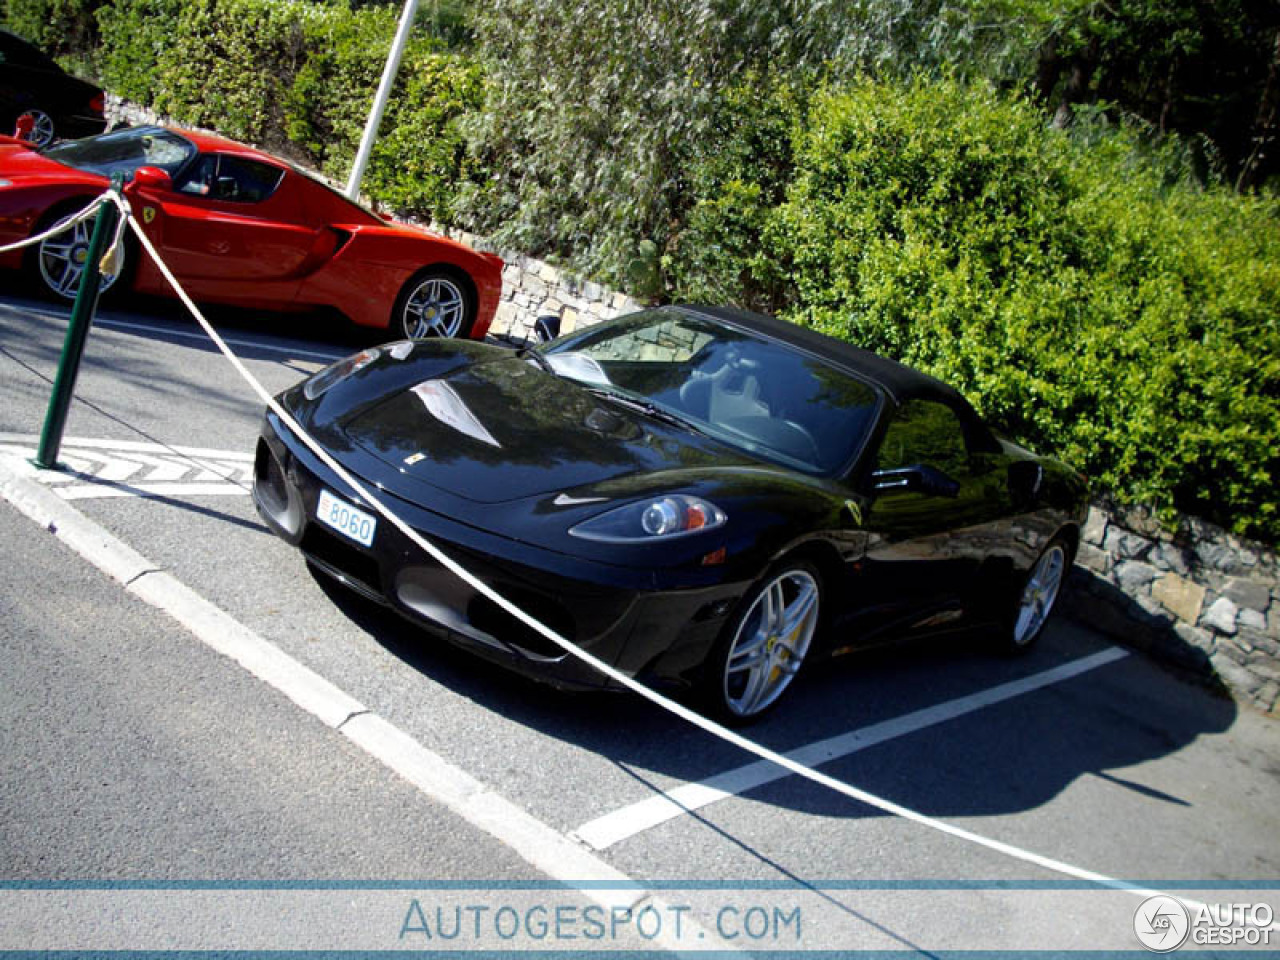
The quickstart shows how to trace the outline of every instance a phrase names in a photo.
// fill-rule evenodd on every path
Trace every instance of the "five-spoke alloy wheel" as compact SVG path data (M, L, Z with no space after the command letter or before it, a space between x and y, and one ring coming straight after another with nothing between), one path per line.
M1069 549L1062 539L1056 537L1048 545L1028 575L1017 599L1007 640L1010 649L1016 651L1029 649L1044 628L1064 583L1070 561Z
M441 270L427 270L416 275L402 291L395 306L393 321L399 333L410 339L433 337L455 338L468 336L474 319L474 309L469 291L453 276Z
M711 709L730 722L747 722L760 716L778 701L804 665L818 628L821 606L821 585L816 571L803 561L793 561L774 568L744 602L712 656L713 668L707 682Z
M75 300L86 263L94 221L90 218L79 222L69 229L46 238L39 245L36 258L40 275L48 290L56 296L68 300ZM117 253L114 272L102 271L100 291L106 292L124 272L126 247L122 244Z

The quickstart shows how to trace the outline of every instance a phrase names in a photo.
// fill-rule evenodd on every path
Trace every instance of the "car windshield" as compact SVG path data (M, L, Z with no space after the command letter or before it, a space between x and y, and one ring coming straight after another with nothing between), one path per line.
M845 466L864 442L873 422L879 399L870 384L802 350L725 323L661 307L591 328L541 347L541 363L557 374L594 390L615 394L624 401L638 401L669 417L674 416L703 433L751 453L810 473L831 474Z
M182 136L159 127L139 127L126 129L84 139L64 142L44 150L43 155L70 167L108 177L118 172L123 173L127 181L140 166L155 166L174 176L197 152L195 145Z

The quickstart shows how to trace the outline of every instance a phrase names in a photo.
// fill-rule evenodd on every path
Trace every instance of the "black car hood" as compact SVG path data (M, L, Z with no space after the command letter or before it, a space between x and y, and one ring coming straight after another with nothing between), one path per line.
M461 364L406 386L398 382L392 392L372 404L366 403L341 421L340 428L349 442L374 459L362 471L394 494L415 501L438 490L476 503L493 504L568 491L621 479L730 463L737 458L732 450L692 430L657 420L593 393L579 383L553 375L527 359L510 354Z

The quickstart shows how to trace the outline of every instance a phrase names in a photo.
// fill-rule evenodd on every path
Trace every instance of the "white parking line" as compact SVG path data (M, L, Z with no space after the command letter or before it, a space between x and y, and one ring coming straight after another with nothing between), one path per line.
M1044 687L1059 683L1126 657L1128 652L1114 646L1103 651L1042 672L801 747L785 755L811 768ZM571 835L593 849L601 850L674 818L790 775L789 771L762 759L696 783L687 783L595 819L574 830Z

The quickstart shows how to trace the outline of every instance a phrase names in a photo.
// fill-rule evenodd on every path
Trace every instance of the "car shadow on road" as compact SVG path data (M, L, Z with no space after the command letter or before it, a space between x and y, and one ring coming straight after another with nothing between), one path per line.
M925 814L948 818L1016 813L1044 805L1084 775L1092 774L1157 802L1183 806L1193 802L1108 773L1171 755L1199 738L1229 730L1239 713L1233 701L1133 653L1080 675L941 722L927 723L902 737L825 763L822 771ZM514 674L443 642L423 643L423 629L315 572L322 589L350 619L406 664L454 692L512 721L606 758L652 789L665 777L697 782L757 760L630 693L566 693ZM1026 656L1011 658L992 652L988 637L978 632L883 648L816 664L777 711L744 731L751 739L780 752L929 709L1020 678L1027 678L1108 649L1106 637L1061 616L1052 622L1040 644ZM788 775L749 793L754 800L827 817L881 816L881 811Z
M1099 633L1143 652L1155 661L1201 684L1207 689L1221 696L1230 696L1229 687L1217 674L1207 651L1187 641L1176 631L1174 617L1144 607L1112 583L1092 571L1078 565L1072 571L1070 588L1064 596L1062 611L1065 615L1088 624Z

